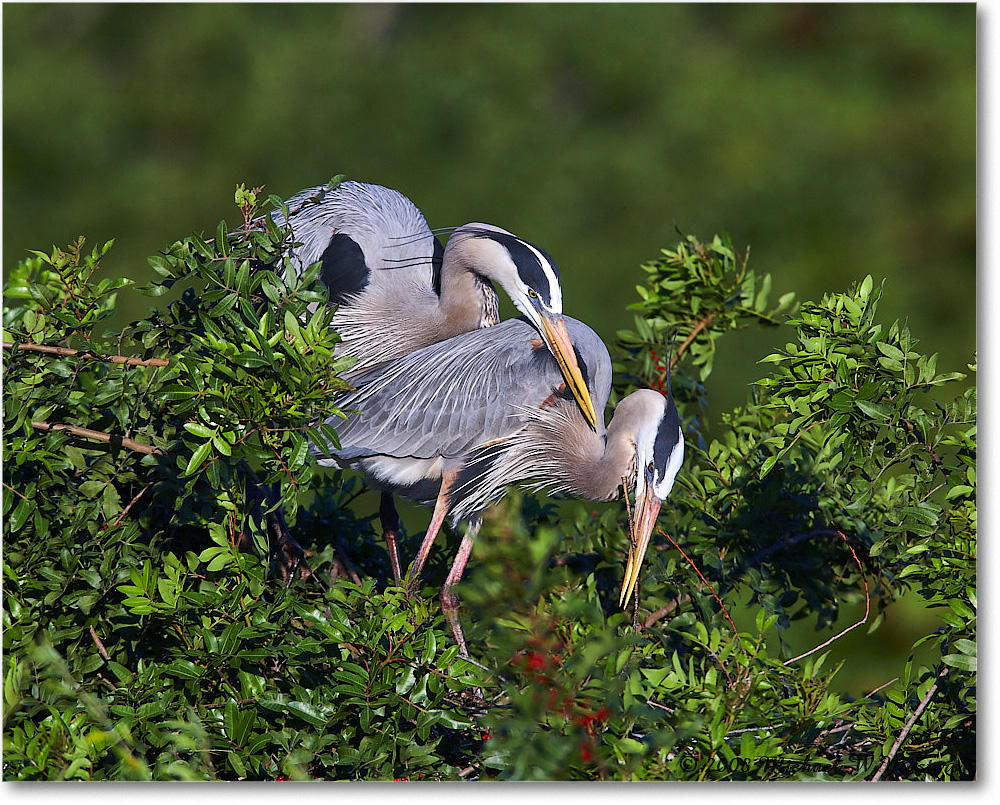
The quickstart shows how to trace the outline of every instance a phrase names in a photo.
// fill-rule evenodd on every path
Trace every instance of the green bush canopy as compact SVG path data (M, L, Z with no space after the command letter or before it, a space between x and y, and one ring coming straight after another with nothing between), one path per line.
M363 485L349 474L319 470L308 444L336 440L336 395L347 360L332 357L338 340L315 268L299 277L286 260L288 231L248 224L262 210L283 204L240 187L241 226L181 239L148 261L159 278L139 289L130 281L93 278L111 243L88 250L83 241L32 255L8 272L4 293L3 410L4 780L396 780L778 780L966 780L975 778L976 648L976 393L964 374L941 371L905 323L880 320L878 302L893 289L867 276L814 302L771 297L771 277L757 275L728 239L684 237L643 266L633 330L618 335L614 401L638 386L662 388L668 371L685 429L687 460L665 505L640 582L636 612L616 603L627 539L625 504L563 502L516 492L488 511L460 594L471 659L459 658L435 596L448 563L448 550L436 551L414 600L393 584L381 538L351 504ZM861 697L838 692L830 649L844 634L878 630L885 608L907 592L938 616L893 677ZM786 344L765 357L747 400L706 434L707 380L716 356L752 327L778 328ZM180 297L116 332L102 330L121 293L159 297L172 289ZM786 636L799 621L814 628L814 648L795 654ZM420 534L402 539L411 556Z

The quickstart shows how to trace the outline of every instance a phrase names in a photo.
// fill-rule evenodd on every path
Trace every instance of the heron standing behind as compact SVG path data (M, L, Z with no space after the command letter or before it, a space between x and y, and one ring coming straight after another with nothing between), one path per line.
M483 509L502 497L509 484L531 482L533 487L598 501L615 500L632 491L636 504L630 528L630 549L620 599L622 604L631 596L662 501L670 491L683 459L683 435L672 395L645 389L634 392L620 401L606 430L601 416L597 430L591 428L564 384L559 368L529 323L519 318L426 347L356 379L356 391L342 398L342 407L362 413L336 425L342 446L318 463L359 470L375 486L435 508L432 521L409 575L413 588L438 530L449 513L454 525L463 519L470 523L441 592L442 605L463 654L467 649L457 616L457 600L451 590L464 573ZM564 318L593 399L605 408L611 389L611 360L604 342L581 321Z
M331 302L339 305L331 323L344 341L339 352L358 359L344 375L348 380L421 348L471 330L492 326L499 322L499 304L493 281L501 286L543 339L589 424L596 429L597 418L591 396L579 368L562 316L562 294L558 266L542 249L498 227L474 222L455 229L443 250L418 208L402 193L377 185L348 181L331 188L320 186L302 191L287 201L294 244L289 254L300 270L316 262L322 262L319 277L329 290ZM380 514L395 581L400 582L401 571L395 536L399 521L389 493L381 495ZM277 225L287 222L280 212L271 216Z

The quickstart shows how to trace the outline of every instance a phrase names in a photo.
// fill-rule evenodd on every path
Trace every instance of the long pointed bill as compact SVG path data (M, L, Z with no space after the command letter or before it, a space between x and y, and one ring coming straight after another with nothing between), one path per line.
M625 606L631 596L638 578L639 573L662 502L652 492L648 485L643 500L636 502L636 514L632 533L630 537L630 550L625 572L620 600L620 606Z
M541 318L543 336L550 351L556 359L568 386L592 428L597 429L597 417L590 394L577 360L565 323L561 316L550 318L543 314Z

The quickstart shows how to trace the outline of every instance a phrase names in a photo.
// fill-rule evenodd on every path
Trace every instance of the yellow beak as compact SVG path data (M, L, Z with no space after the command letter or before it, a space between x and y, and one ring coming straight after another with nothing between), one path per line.
M590 394L577 360L565 323L561 317L549 318L543 315L541 319L543 336L550 351L556 359L568 386L590 425L597 431L597 417Z
M625 606L633 592L648 545L662 502L653 493L647 485L642 501L636 501L636 514L635 521L631 524L630 543L630 550L623 580L620 602L620 606Z

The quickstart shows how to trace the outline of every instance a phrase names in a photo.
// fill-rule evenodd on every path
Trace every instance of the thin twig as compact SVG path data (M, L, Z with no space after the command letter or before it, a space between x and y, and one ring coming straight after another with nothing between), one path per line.
M713 587L707 580L693 561L673 539L661 529L657 528L658 532L669 540L691 566L719 604L721 611L731 626L741 651L746 654L745 650L739 637L739 633L725 606ZM733 687L732 679L725 666L715 652L706 645L704 647L715 660L725 675L729 686Z
M669 371L672 372L676 364L680 359L684 352L696 338L715 318L716 311L712 311L704 318L698 322L684 342L681 343L676 352L669 362Z
M762 559L774 553L794 546L800 542L816 537L826 537L837 536L841 532L831 529L818 529L808 532L802 532L793 536L783 537L771 545L754 554L751 559L759 563Z
M285 524L281 512L280 499L274 503L271 499L272 489L261 482L255 471L244 461L240 461L239 466L246 474L253 486L259 502L263 503L265 520L271 539L273 556L279 561L287 586L291 586L297 572L301 572L302 580L315 577L306 560L305 552L291 535Z
M880 767L870 781L879 781L905 740L917 720L927 706L930 700L936 691L940 682L949 670L949 666L943 666L937 677L903 728Z
M862 700L867 699L871 697L876 693L892 684L897 681L898 681L899 677L897 676L879 686L872 690L863 697L862 696Z
M709 583L695 563L690 559L680 546L667 534L661 529L657 528L657 531L668 539L695 571L704 584L707 586L712 595L719 604L722 612L732 628L734 634L738 639L739 633L726 608L721 599L714 590L713 586Z
M870 599L869 590L862 566L853 548L847 540L846 536L840 531L834 532L839 535L845 542L853 557L861 573L861 577L864 584L865 594L865 613L862 619L849 626L834 636L815 647L795 657L785 661L783 664L788 665L806 657L827 646L855 628L867 622L868 617L870 613Z
M30 500L29 498L18 490L13 487L5 482L3 482L2 486L10 491L24 500Z
M110 356L103 356L88 352L69 348L29 343L16 343L3 341L3 349L12 349L17 348L21 350L71 357L76 357L134 366L144 366L165 367L169 365L169 361L165 359L153 358L146 359L116 355Z
M343 542L339 535L334 534L333 538L334 546L343 563L345 568L351 579L356 585L361 586L362 583L361 578L357 572L347 552Z
M51 431L67 431L74 435L126 448L140 453L166 455L165 451L160 448L135 441L129 438L67 424L57 423L51 423L44 421L32 421L32 425L35 429Z
M114 526L120 525L123 520L134 505L143 495L149 487L148 485L142 488L137 495L135 495L116 520Z
M93 641L97 648L99 653L105 660L109 660L109 654L97 634L93 626L89 626L89 631Z

